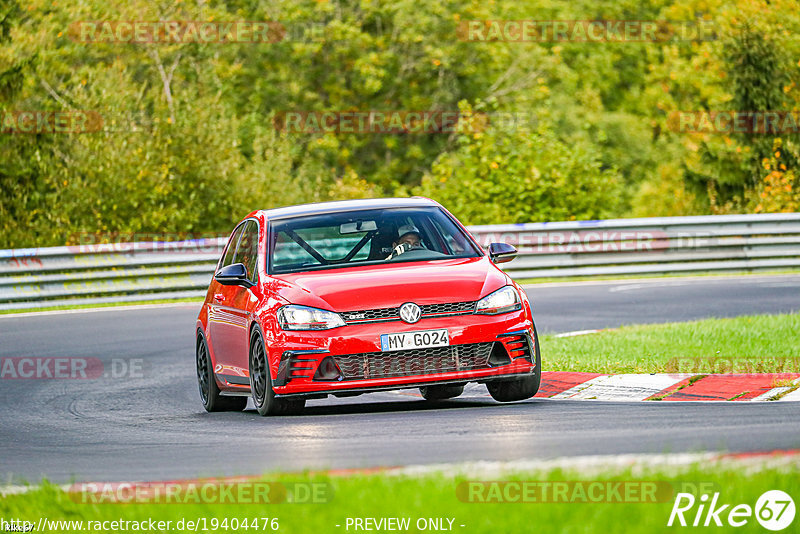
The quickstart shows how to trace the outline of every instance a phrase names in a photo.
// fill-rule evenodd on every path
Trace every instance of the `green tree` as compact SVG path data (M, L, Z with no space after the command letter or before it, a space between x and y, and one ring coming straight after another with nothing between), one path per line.
M585 143L568 145L558 140L543 123L536 130L523 123L510 128L500 128L482 123L482 114L470 119L471 109L463 102L462 109L467 117L459 125L461 131L456 148L440 156L415 192L438 200L467 224L519 223L536 221L603 218L617 214L620 205L621 177L614 169L603 169L597 148Z

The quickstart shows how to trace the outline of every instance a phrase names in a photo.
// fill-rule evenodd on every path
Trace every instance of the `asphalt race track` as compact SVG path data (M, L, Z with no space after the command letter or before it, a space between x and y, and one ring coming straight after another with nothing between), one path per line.
M658 323L684 321L713 317L732 317L749 314L786 313L800 310L800 275L779 275L774 276L724 277L704 277L634 280L627 282L588 282L580 284L548 284L528 286L528 294L531 299L537 327L544 333L610 328L628 324Z
M252 410L239 413L205 414L199 401L195 376L193 331L197 305L0 318L0 357L97 357L111 370L113 362L141 362L141 370L128 377L87 380L0 380L0 483L84 480L160 480L207 475L255 474L273 470L385 466L478 460L509 460L580 455L717 450L737 452L800 448L800 411L795 403L617 403L539 399L503 406L487 398L456 399L433 407L403 392L377 393L354 398L310 401L303 416L262 419ZM537 286L529 289L540 331L555 332L611 327L633 323L673 321L800 310L800 274L768 277L733 277Z

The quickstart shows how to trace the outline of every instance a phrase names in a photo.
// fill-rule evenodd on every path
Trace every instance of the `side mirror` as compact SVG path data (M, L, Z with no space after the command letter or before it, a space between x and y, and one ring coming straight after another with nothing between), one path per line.
M512 260L516 257L517 251L514 246L504 243L491 243L489 246L489 256L491 261L496 264L508 262Z
M250 287L254 285L248 278L245 266L241 263L234 263L226 266L220 269L214 276L215 280L221 284L226 285L241 285L246 287Z

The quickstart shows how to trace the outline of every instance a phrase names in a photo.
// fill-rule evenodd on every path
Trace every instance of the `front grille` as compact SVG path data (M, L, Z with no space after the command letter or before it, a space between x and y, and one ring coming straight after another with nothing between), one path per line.
M357 323L378 321L399 319L399 307L391 308L373 309L347 312L341 313L345 320L345 321L349 323L353 322Z
M399 305L398 307L361 310L344 312L341 314L347 324L358 324L399 320ZM454 315L459 315L470 314L474 312L476 301L464 301L451 303L420 305L421 312L423 318L431 316L444 317Z
M335 356L334 358L345 380L355 380L377 378L384 378L463 371L487 368L493 342L486 342L422 349L415 349L392 352L378 352Z
M425 305L420 306L423 316L429 314L449 314L472 313L475 308L476 301L467 301L463 302Z

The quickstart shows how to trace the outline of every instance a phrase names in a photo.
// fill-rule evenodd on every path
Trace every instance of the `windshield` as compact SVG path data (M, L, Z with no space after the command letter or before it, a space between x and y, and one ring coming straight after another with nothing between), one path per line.
M463 231L438 207L424 208L398 208L367 210L298 217L270 222L269 269L274 274L384 263L449 259L481 256L482 252L475 247Z

